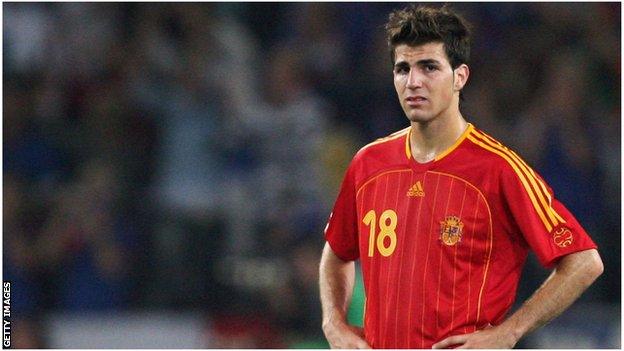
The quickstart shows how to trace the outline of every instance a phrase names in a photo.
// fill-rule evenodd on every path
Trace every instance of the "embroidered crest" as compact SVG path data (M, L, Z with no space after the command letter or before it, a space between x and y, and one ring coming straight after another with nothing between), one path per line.
M562 248L564 248L572 244L573 240L573 236L571 231L568 228L564 227L559 227L558 229L553 232L553 240L556 245Z
M440 239L445 245L452 246L461 241L461 237L464 224L461 221L457 216L447 216L444 221L440 221L441 227L441 234Z

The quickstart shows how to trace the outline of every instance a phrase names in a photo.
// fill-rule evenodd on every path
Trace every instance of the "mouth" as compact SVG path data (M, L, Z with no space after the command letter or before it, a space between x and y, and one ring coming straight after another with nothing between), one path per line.
M405 99L405 100L409 106L415 106L420 105L428 101L425 97L419 96L410 96Z

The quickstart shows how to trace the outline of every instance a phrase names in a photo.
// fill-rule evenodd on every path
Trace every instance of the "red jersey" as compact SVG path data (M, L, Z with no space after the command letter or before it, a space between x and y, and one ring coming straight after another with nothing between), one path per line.
M489 324L496 325L501 323L514 301L518 282L529 249L533 250L544 267L552 267L562 255L597 247L582 227L564 206L554 198L552 191L538 175L516 154L491 137L470 125L452 147L432 161L421 165L412 158L409 143L410 127L363 147L354 157L347 171L324 236L335 254L344 260L360 259L366 295L364 326L366 340L373 348L427 348L449 336L474 332Z

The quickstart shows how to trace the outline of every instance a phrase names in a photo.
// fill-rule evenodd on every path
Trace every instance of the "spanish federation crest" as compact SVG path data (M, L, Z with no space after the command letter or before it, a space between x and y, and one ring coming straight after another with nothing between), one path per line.
M440 238L443 243L449 246L452 246L461 241L462 230L464 225L461 221L457 216L447 216L444 221L440 221L441 227L441 234Z

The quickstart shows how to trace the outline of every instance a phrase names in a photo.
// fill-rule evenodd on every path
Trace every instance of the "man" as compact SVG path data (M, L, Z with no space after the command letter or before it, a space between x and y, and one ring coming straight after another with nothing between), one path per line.
M518 155L466 121L459 110L460 94L468 79L469 33L465 21L447 8L412 7L392 13L386 27L394 68L394 83L400 103L410 123L409 127L365 146L356 154L347 171L325 233L326 243L320 265L320 288L323 311L323 330L332 348L511 348L525 335L560 314L603 272L603 266L594 243L568 210L554 198L552 190ZM533 250L542 264L555 270L540 288L513 315L505 316L514 301L519 277L529 249ZM354 280L354 260L360 258L366 294L364 330L348 325L345 319Z

